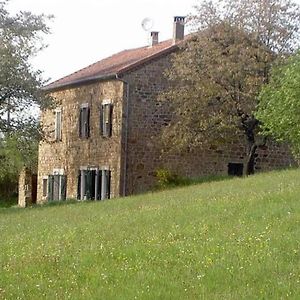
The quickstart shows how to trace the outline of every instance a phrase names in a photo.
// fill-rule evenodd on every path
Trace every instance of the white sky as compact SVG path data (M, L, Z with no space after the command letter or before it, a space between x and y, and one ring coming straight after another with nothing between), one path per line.
M44 71L44 78L57 79L69 74L101 59L123 50L147 45L147 33L141 28L141 22L145 17L149 17L154 20L154 27L150 30L159 31L159 41L168 39L172 37L173 21L173 15L184 16L193 11L193 6L199 2L199 0L10 0L9 7L12 12L23 10L27 10L37 14L43 13L48 14L52 14L56 17L49 24L52 34L46 36L45 41L49 46L34 59L34 66ZM299 4L300 0L293 0Z
M52 14L56 17L49 23L52 33L44 39L49 46L34 59L34 65L38 68L44 71L44 77L54 80L69 74L101 59L123 50L147 45L147 33L141 28L141 22L145 17L149 17L154 20L154 25L151 30L159 31L159 41L168 39L172 37L173 21L173 16L177 15L184 16L192 12L194 6L198 0L10 0L9 7L11 12L26 10L38 14L43 13L48 14Z

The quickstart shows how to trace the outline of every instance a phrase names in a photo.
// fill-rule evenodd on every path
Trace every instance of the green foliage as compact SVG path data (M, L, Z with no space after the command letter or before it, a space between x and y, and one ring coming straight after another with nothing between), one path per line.
M31 64L31 58L34 56L45 46L42 41L42 35L49 33L49 29L45 23L50 17L43 15L35 15L29 12L19 12L16 16L11 16L6 8L8 1L1 1L0 4L0 95L0 131L5 132L18 130L23 128L24 123L31 119L28 109L33 107L33 105L38 105L44 108L51 103L50 99L41 93L41 88L45 82L42 78L40 70L34 70Z
M42 39L43 35L49 33L49 29L45 23L51 17L43 15L35 15L29 12L20 12L14 16L10 15L6 7L9 1L0 1L0 170L0 184L1 188L0 193L8 196L16 191L16 187L19 171L24 166L32 168L36 167L38 135L37 122L33 116L33 112L39 106L42 108L49 106L52 102L50 98L41 92L41 88L45 82L42 78L42 74L40 70L34 70L31 64L31 60L44 46Z
M17 205L18 204L18 200L17 197L13 197L9 198L1 196L1 193L0 195L0 209L4 209L12 207ZM0 189L2 189L3 188L0 183Z
M181 180L181 178L176 174L167 169L161 168L156 171L156 177L160 188L164 188L172 186L177 186L180 184Z
M33 130L33 129L26 133L24 129L22 133L18 131L9 135L5 135L0 141L0 166L1 170L0 175L0 196L8 197L16 193L17 191L18 178L20 170L24 167L31 169L35 173L37 169L38 145L38 132Z
M205 183L223 180L227 180L231 178L230 176L220 175L214 175L204 176L197 178L192 178L188 177L180 176L175 173L170 171L170 170L163 168L156 170L156 176L158 184L158 188L161 189L176 187L181 186L186 186L196 184Z
M275 60L293 51L298 42L300 19L300 10L298 5L288 0L253 0L245 1L222 0L218 1L203 1L197 6L194 14L189 17L196 31L180 46L181 50L174 56L172 68L168 69L167 76L170 81L170 90L162 95L161 99L173 105L174 112L172 120L163 133L166 151L184 151L199 148L205 149L211 145L224 147L237 140L237 136L248 143L247 152L247 174L254 172L255 150L264 142L258 137L259 123L254 114L260 90L263 84L268 81L269 71Z
M297 299L300 293L300 271L298 267L300 263L299 240L300 233L299 170L293 170L256 175L245 179L237 178L222 182L204 184L155 193L99 202L36 208L17 209L13 208L0 210L0 258L1 264L0 287L0 298L7 299L199 299Z
M22 131L16 131L15 133L7 134L0 139L0 170L1 168L0 177L0 198L7 198L16 194L17 193L17 189L19 173L23 167L30 168L33 172L37 172L38 144L39 137L38 128L34 127L25 126Z
M300 153L300 91L300 51L279 65L274 66L269 84L265 85L260 94L260 99L256 116L262 122L262 126L265 135L270 135L280 141L286 141L291 145L294 151L299 157Z

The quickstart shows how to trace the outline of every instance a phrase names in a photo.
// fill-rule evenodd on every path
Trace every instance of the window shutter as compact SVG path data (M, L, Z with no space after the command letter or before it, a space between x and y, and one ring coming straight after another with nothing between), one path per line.
M81 171L79 170L78 174L77 189L77 199L80 200L81 200Z
M60 141L61 139L61 118L62 116L61 111L56 111L55 114L55 139L56 141Z
M60 175L53 175L53 200L60 200Z
M103 137L104 133L104 105L101 105L100 108L100 133Z
M67 183L67 177L65 175L61 175L61 200L66 200L66 191L67 185L66 187Z
M109 119L108 122L109 120L108 125L108 135L109 137L112 136L112 118L113 110L113 106L114 105L110 104L109 103L108 108Z
M42 186L43 190L43 197L46 197L47 196L48 184L48 179L44 178L43 181L43 188Z
M85 136L86 138L90 137L90 109L88 106L86 109L86 136Z
M87 115L87 108L85 107L86 108L82 108L82 112L83 110L82 115L82 137L85 138L87 137L87 127L88 125L87 120L88 122L87 118L88 120Z
M112 104L104 104L103 106L102 104L101 118L100 123L102 127L101 128L101 132L104 137L110 137L112 134L112 112L113 112L112 108L113 108Z
M101 170L102 175L101 178L101 200L104 200L106 197L106 186L107 188L106 181L105 170Z
M98 170L98 191L96 196L97 198L97 200L101 200L102 186L102 170Z
M109 199L110 199L111 183L111 172L110 170L106 170L106 186L107 184L106 191L106 198Z
M83 108L80 109L79 120L79 137L81 137L82 139L83 135L83 129L82 131L83 127L82 129L83 125Z
M54 177L53 175L49 175L48 178L48 201L53 201L53 191L54 181Z
M90 200L91 198L92 200L92 191L93 187L92 182L92 171L89 170L85 172L86 179L85 183L86 199Z
M79 124L79 136L82 138L88 138L90 135L90 108L88 107L83 107L80 109Z
M110 197L110 190L111 172L108 170L102 170L102 179L101 183L102 187L101 194L101 199L109 199Z

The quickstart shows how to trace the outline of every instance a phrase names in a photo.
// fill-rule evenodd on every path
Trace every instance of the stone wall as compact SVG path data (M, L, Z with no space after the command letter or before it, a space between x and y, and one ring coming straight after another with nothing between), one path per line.
M246 154L246 142L243 137L237 138L235 142L225 148L211 149L195 149L191 152L181 153L171 153L162 155L160 136L161 131L168 123L172 116L170 107L159 100L158 95L168 87L168 83L164 75L164 70L170 67L170 56L165 56L140 67L123 77L129 84L129 117L128 140L128 147L126 183L126 194L140 193L150 189L156 184L157 180L155 176L157 170L163 168L170 170L179 175L193 177L222 174L225 175L228 173L228 163L243 163L245 168L247 159ZM257 171L262 171L285 167L295 164L287 146L273 143L269 143L265 147L261 147L257 150L256 165L255 167Z
M57 108L61 108L62 114L62 141L55 141L54 137L55 131L55 110L48 110L42 113L41 121L46 134L45 140L40 143L39 150L38 175L38 202L43 202L47 200L43 195L43 178L46 178L49 174L53 174L53 169L63 169L64 173L67 177L67 198L77 198L77 187L78 173L81 166L94 167L108 167L111 171L111 197L120 195L120 180L121 142L122 113L123 83L119 81L115 80L80 86L70 89L61 90L52 94L55 99ZM100 109L102 101L106 99L111 99L113 106L112 136L108 138L102 137L100 133ZM90 138L79 138L79 113L81 104L88 103L90 108Z
M32 187L33 189L32 182L33 176L32 172L28 169L27 168L23 168L19 175L18 192L18 205L21 207L25 207L29 205L33 204L32 193L33 195Z

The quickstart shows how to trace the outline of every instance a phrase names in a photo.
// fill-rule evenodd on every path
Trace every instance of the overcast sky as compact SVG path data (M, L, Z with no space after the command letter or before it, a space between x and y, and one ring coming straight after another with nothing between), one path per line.
M47 49L43 50L34 61L34 65L44 71L44 77L54 80L78 70L101 59L123 50L147 45L147 34L142 28L141 23L144 18L151 18L154 22L152 29L160 32L159 37L160 41L171 38L173 26L173 16L177 15L184 16L191 12L198 0L10 0L9 7L10 11L14 12L22 10L27 10L37 14L43 13L48 14L52 14L56 17L49 24L53 33L44 39L49 45Z
M159 31L159 41L168 39L172 37L173 20L173 16L185 16L193 11L193 6L199 2L199 0L10 0L9 7L12 12L23 10L27 10L37 14L43 13L48 14L52 14L56 17L49 24L52 34L47 36L45 40L49 46L34 60L34 65L38 68L44 71L44 77L54 80L62 77L89 65L101 59L123 50L147 45L147 34L142 28L141 23L144 18L148 17L154 21L154 25L151 30ZM294 1L300 4L300 0Z

